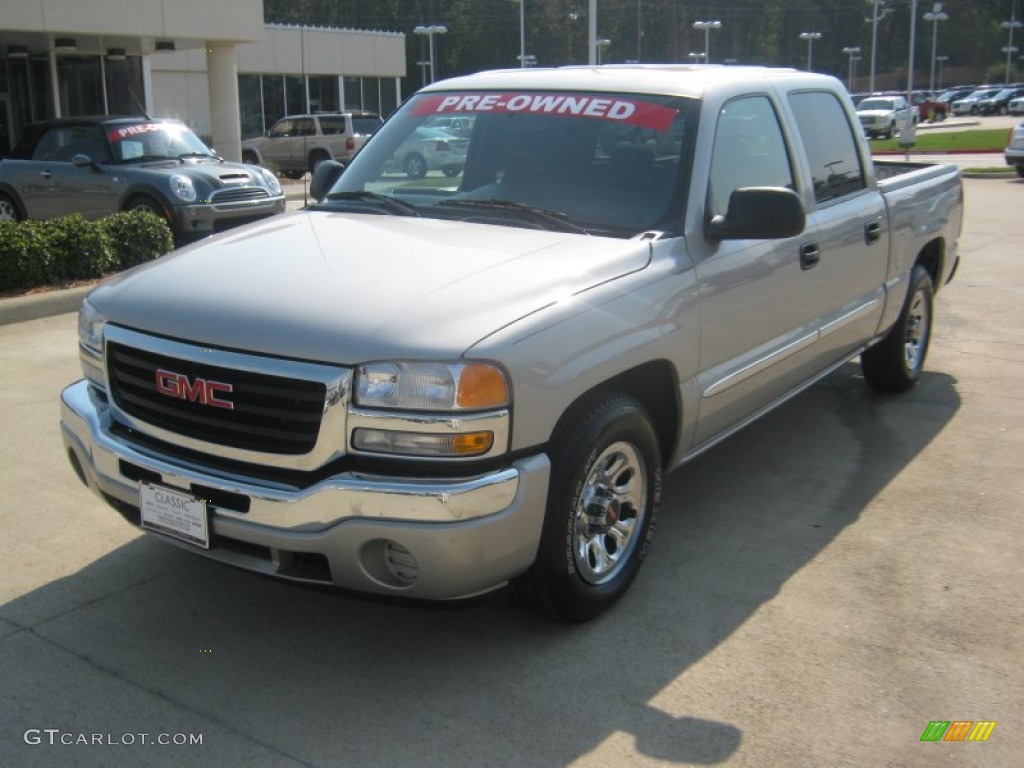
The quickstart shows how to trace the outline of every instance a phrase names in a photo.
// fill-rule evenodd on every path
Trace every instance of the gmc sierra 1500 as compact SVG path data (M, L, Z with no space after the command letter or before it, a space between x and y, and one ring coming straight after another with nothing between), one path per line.
M867 383L886 392L906 390L920 378L930 336L933 295L955 272L963 203L959 173L952 166L894 165L879 180L854 109L836 79L797 71L751 67L634 66L486 72L430 85L403 104L346 168L324 162L314 176L315 203L304 210L232 231L116 277L93 291L81 307L80 348L85 378L63 392L62 432L71 462L83 480L131 521L201 555L282 578L384 594L440 599L477 594L511 582L513 595L526 606L577 622L596 616L624 594L647 554L661 498L661 477L859 354ZM411 179L395 161L417 129L441 118L457 118L465 125L466 161L454 176L435 171Z

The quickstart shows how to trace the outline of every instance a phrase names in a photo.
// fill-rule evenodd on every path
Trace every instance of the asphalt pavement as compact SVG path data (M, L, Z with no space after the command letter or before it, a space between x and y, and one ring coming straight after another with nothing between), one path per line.
M633 766L1017 766L1024 751L1024 577L1024 472L1024 401L1018 383L1024 379L1024 267L1018 244L1024 179L966 179L967 212L957 279L939 293L928 369L915 391L885 398L865 388L856 365L849 365L666 479L663 509L651 554L626 600L593 623L569 628L520 612L503 591L470 605L409 606L291 587L197 558L137 531L80 485L63 454L58 427L59 389L79 376L74 313L0 325L0 397L6 434L0 445L4 564L0 576L0 765L9 766ZM930 722L996 721L988 742L921 742Z

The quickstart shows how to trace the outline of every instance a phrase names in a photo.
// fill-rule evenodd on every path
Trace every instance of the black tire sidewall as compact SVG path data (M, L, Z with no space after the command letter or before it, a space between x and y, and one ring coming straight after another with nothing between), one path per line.
M661 470L658 443L649 419L638 403L626 397L605 401L591 412L592 417L582 430L552 449L552 476L545 527L536 564L560 613L574 622L586 620L606 610L627 590L647 555L655 528L661 495ZM587 476L603 450L617 441L634 445L643 460L647 490L647 507L641 524L626 563L614 577L600 584L590 584L583 579L577 570L574 553L575 513Z
M933 309L934 289L930 275L923 266L917 264L912 271L909 289L898 319L884 340L864 353L862 357L862 369L869 384L878 391L899 393L910 389L921 377L930 343L933 327ZM906 364L904 345L911 308L917 295L923 291L927 306L927 324L915 368L909 369Z

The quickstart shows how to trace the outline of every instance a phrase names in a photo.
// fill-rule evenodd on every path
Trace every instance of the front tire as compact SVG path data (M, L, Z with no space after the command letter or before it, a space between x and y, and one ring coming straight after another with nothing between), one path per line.
M901 313L893 327L882 341L864 352L861 356L862 371L868 384L879 392L898 393L907 391L916 384L922 373L931 334L933 311L933 284L930 276L923 266L917 264L912 271L910 288Z
M613 394L590 399L572 410L557 429L550 450L552 469L545 522L537 557L531 569L512 582L512 595L520 605L572 623L590 620L611 607L628 589L648 552L660 501L661 463L659 446L651 421L643 407L631 397Z
M427 173L427 164L425 159L420 153L412 153L406 157L404 164L404 170L408 177L414 179L421 179L425 177Z

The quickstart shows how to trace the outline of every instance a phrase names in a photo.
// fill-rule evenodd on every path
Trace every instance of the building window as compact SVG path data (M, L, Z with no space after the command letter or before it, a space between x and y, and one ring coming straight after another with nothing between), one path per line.
M121 61L105 61L105 68L108 114L145 114L145 107L141 59L135 56L130 56Z
M263 110L263 118L265 127L272 125L285 114L285 108L283 82L283 77L275 75L262 76Z
M250 138L263 135L266 129L264 124L261 91L261 75L240 74L238 78L240 121L242 138Z
M304 80L301 76L285 75L286 115L294 115L307 113L306 100L306 93Z
M335 112L339 111L338 77L331 75L313 75L308 78L309 86L310 112Z

